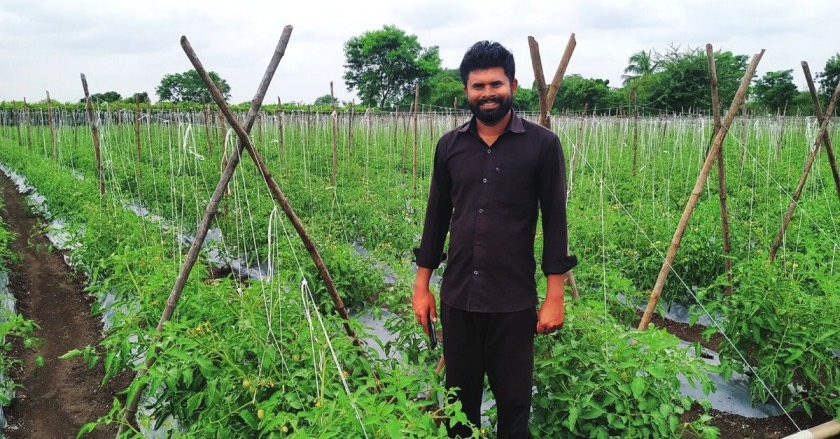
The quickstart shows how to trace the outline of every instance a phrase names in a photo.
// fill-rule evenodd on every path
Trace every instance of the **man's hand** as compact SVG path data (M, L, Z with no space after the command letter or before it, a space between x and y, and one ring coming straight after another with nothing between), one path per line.
M546 298L538 312L538 321L536 331L539 334L550 334L562 328L565 320L564 295L564 275L560 274L549 274L547 278L547 285Z
M412 305L417 321L422 327L425 333L428 335L429 315L433 322L437 321L436 304L434 296L429 289L428 285L432 270L424 267L418 267L414 286L414 290L412 300Z

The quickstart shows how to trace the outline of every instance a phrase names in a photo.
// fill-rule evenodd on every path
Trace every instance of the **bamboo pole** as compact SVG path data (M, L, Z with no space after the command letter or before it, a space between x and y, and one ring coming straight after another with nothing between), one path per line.
M348 120L347 130L348 142L348 153L352 158L354 146L353 131L353 123L355 114L354 101L355 100L351 100L349 113Z
M630 92L630 99L632 103L634 110L633 135L633 144L632 173L633 176L636 176L637 171L638 151L638 115L637 96L637 92L634 87Z
M333 90L333 82L330 81L331 112L332 142L332 187L337 188L337 157L338 153L337 144L337 116L335 108L335 100Z
M98 130L99 121L98 117L95 117L93 110L92 101L89 94L88 86L85 75L81 73L81 80L84 92L88 118L90 125L92 134L95 153L97 164L97 168L99 183L99 187L100 197L105 194L104 174L103 172L99 138L99 128ZM55 148L54 150L54 160L55 158Z
M413 197L415 200L417 197L417 164L418 142L419 133L418 130L418 112L420 88L417 84L415 91L413 126L414 130L412 163Z
M27 146L30 151L32 148L31 131L30 127L31 123L30 120L28 102L27 104L26 98L23 99L24 109L25 130L26 132Z
M822 112L821 106L808 64L807 62L803 61L801 63L813 102L816 116L817 116L818 123L822 124L823 120L825 116ZM826 132L823 138L823 142L829 161L838 197L840 198L840 173L838 173L837 163L829 134Z
M141 110L140 103L140 99L139 95L135 95L135 110L134 114L135 130L136 149L137 167L137 175L138 179L142 178L142 158L141 135L140 133L141 129L140 116ZM138 185L139 187L139 180Z
M46 92L47 108L49 129L50 129L51 144L52 146L53 160L57 162L57 149L55 137L55 128L53 123L50 94L47 90Z
M20 120L19 113L15 111L17 106L16 101L12 101L11 105L10 116L12 116L10 122L13 122L15 124L17 131L17 140L19 146L23 146L23 143L21 131L21 125ZM11 134L9 137L11 138Z
M840 420L835 419L803 431L785 437L784 439L826 439L839 436L840 434Z
M576 45L575 35L572 33L568 42L562 58L559 64L551 83L547 91L538 43L532 36L528 36L528 40L534 73L539 95L540 109L540 124L551 131L551 124L549 116L552 106L569 61ZM566 274L565 279L566 284L570 286L571 292L574 299L579 299L579 294L573 272L573 270L569 270ZM566 252L568 256L569 250L567 245Z
M664 285L689 220L696 205L711 168L738 110L743 103L750 83L754 75L758 64L764 52L763 48L760 53L754 55L742 79L729 110L722 124L721 130L715 135L714 142L709 152L697 179L673 237L665 260L661 268L650 298L638 328L640 330L646 330Z
M840 83L839 81L830 100L827 110L821 123L819 132L806 162L805 168L794 191L792 199L783 218L782 225L771 247L769 258L771 262L774 261L778 250L783 240L787 228L792 217L802 191L806 183L811 168L822 143L827 134L827 129L831 116L834 112L840 93Z
M546 113L547 104L546 99L547 88L538 43L533 36L528 36L528 41L536 85L539 102L540 112L540 124L544 126L548 125L548 116Z
M280 97L278 95L278 109L277 116L279 144L279 153L282 157L284 150L284 129L283 124L284 120L284 113L282 109L282 105Z
M211 138L211 134L209 104L204 106L203 111L205 131L208 158L212 153Z
M196 230L196 235L170 294L156 329L151 352L147 352L144 368L139 370L135 379L144 377L153 365L160 348L158 343L164 324L170 320L191 271L198 258L199 253L210 226L211 221L216 212L219 201L223 195L241 157L241 153L244 146L241 142L237 146L237 153L233 154L224 171L209 201L204 214ZM244 129L249 132L252 127L269 85L280 61L283 57L291 35L292 26L286 26L280 38L248 112ZM141 397L146 385L141 383L134 392L129 394L128 401L118 436L125 431L126 426L135 425L137 408Z
M723 147L721 143L721 150L717 156L720 211L722 224L723 242L724 263L727 279L730 284L725 287L725 294L731 295L732 291L732 263L729 256L731 252L731 238L728 218L727 199L727 193L725 183L725 173ZM713 134L712 138L715 138L722 128L721 121L720 103L718 89L718 81L716 73L715 61L713 49L711 44L707 44L706 49L709 67L712 109L714 124Z
M563 79L572 55L576 46L575 34L573 32L569 38L566 48L550 85L548 89L546 99L547 115L549 114L557 94L559 86Z

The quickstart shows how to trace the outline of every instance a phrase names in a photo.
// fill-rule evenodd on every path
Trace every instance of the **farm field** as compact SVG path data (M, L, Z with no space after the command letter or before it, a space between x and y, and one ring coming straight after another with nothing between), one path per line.
M305 248L249 157L244 156L211 224L211 234L171 320L156 337L155 328L225 162L236 151L235 138L212 112L132 111L98 108L104 191L101 196L91 133L83 112L56 112L49 127L46 113L0 113L0 161L7 170L21 176L46 200L50 219L60 219L74 269L88 277L87 291L99 299L94 311L106 320L103 344L77 353L104 365L107 380L142 365L156 343L161 349L148 373L137 378L128 393L147 386L136 434L214 437L437 437L446 431L439 421L459 410L444 404L442 378L434 373L441 349L430 350L410 311L413 248L419 244L435 140L447 130L467 120L465 113L335 114L264 111L251 132L253 142L316 245L352 318L348 326L366 340L375 339L358 315L372 316L389 334L382 346L354 346ZM580 300L567 299L566 328L556 335L538 338L532 434L537 437L744 437L745 431L732 431L709 401L717 386L709 375L746 377L752 404L777 407L783 436L840 415L840 259L840 201L825 154L820 151L774 262L768 255L819 129L813 118L737 117L725 141L726 185L732 252L725 256L716 170L707 181L682 242L658 306L659 325L639 333L635 329L710 144L712 124L707 116L679 115L642 118L555 116L551 123L563 142L567 168L570 251L581 260L574 272ZM695 334L688 348L660 326L668 326L669 306L688 308L686 319L707 325L682 328ZM98 422L120 422L121 402ZM477 436L493 437L494 410ZM704 348L719 352L719 365L704 361ZM681 391L686 381L702 396L696 399ZM732 260L732 279L728 280L723 263ZM831 129L833 145L840 140L836 127Z

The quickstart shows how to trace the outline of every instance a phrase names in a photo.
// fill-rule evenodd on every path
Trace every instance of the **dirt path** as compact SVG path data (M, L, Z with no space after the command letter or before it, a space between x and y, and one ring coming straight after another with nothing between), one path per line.
M5 434L7 438L74 438L82 426L108 413L115 395L113 384L100 387L104 373L100 365L90 370L81 358L62 360L57 358L70 350L98 344L101 337L101 320L90 315L91 300L83 291L83 286L65 263L60 252L51 250L48 240L39 230L37 220L31 213L9 179L0 172L0 184L5 202L2 216L11 231L17 234L11 248L22 257L20 263L10 267L10 289L17 299L18 312L41 327L35 334L45 342L36 352L15 348L23 362L23 366L11 372L12 378L23 386L10 406L4 409L8 422ZM100 429L84 437L97 438L113 438L117 432ZM36 367L35 358L39 353L45 361L43 367Z

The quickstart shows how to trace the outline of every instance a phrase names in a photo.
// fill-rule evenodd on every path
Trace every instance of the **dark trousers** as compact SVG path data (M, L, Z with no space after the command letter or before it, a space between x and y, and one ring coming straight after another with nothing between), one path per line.
M496 403L498 418L497 433L499 438L527 438L532 390L532 379L534 359L534 340L537 318L535 308L509 313L480 313L463 311L441 303L441 320L443 331L443 348L446 365L446 388L458 387L457 396L462 405L462 409L472 424L480 426L480 409L484 387L484 377L486 373ZM450 437L470 437L470 427L459 424L449 429Z

